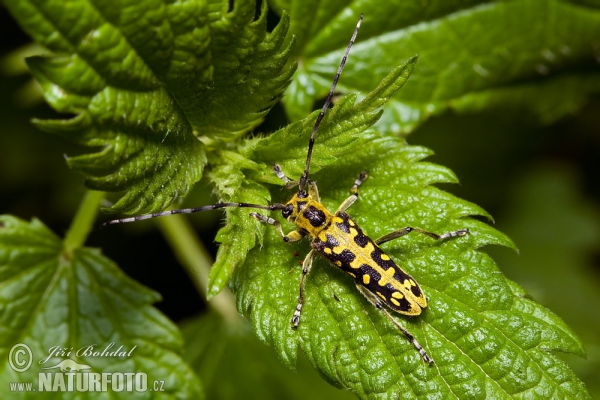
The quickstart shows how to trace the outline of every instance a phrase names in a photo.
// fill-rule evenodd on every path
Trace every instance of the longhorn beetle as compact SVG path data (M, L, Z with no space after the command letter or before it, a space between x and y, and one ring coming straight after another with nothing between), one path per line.
M301 240L306 235L310 235L312 248L303 263L297 307L291 320L294 329L298 327L304 302L304 289L307 276L312 266L315 253L320 254L353 278L359 291L401 331L419 352L423 360L430 365L434 361L411 334L389 314L384 305L399 313L412 316L419 315L427 305L427 299L415 280L398 266L380 249L379 245L415 231L438 240L461 236L469 234L469 230L465 229L439 234L434 233L418 228L408 227L394 231L376 240L369 238L345 211L358 199L359 187L367 178L367 172L363 171L355 181L350 191L350 195L333 214L321 203L316 183L309 179L309 170L315 138L318 128L328 108L349 53L358 33L363 18L362 13L342 59L329 93L313 128L308 147L304 172L298 181L293 181L285 175L278 164L274 164L273 169L275 173L284 183L289 190L298 184L298 192L285 204L276 203L269 205L263 205L244 203L220 203L194 208L174 210L108 221L101 226L137 221L174 214L185 214L230 207L252 208L273 211L281 210L283 218L296 225L297 229L285 234L280 223L274 219L253 211L249 215L261 222L274 226L285 242L293 242Z

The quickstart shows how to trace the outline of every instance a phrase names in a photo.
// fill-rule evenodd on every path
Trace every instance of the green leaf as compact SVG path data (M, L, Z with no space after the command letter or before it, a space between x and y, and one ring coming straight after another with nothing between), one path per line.
M302 321L297 333L291 328L290 320L296 306L300 273L299 267L290 273L310 248L309 243L286 245L272 228L267 230L264 239L264 247L251 249L244 267L235 269L232 283L240 311L250 319L260 338L275 349L286 364L294 366L299 347L319 371L336 386L349 388L361 397L393 397L399 393L411 398L441 393L445 397L487 396L492 398L546 393L551 397L586 397L585 388L567 367L548 350L557 350L584 355L581 343L562 321L535 302L526 298L523 290L502 276L491 259L479 249L492 243L513 247L511 241L490 227L467 216L485 214L481 209L435 188L431 184L456 180L452 173L440 167L420 161L431 153L424 148L408 146L398 139L382 138L376 133L365 133L360 141L359 151L311 176L318 182L323 203L332 210L347 196L354 179L363 168L369 169L370 177L362 186L360 200L349 210L373 238L405 226L416 226L438 232L469 228L472 235L437 243L428 238L414 236L384 245L387 252L421 284L429 299L429 306L422 316L414 319L398 318L416 337L437 363L432 367L426 366L410 343L373 307L359 295L350 278L318 258L308 279ZM285 194L275 193L273 201L285 201Z
M47 372L40 369L53 366L68 358L91 367L91 372L146 373L150 387L155 379L165 381L163 398L197 398L202 395L199 381L182 359L182 340L177 327L150 305L160 299L159 295L126 277L117 266L94 249L80 248L69 251L64 250L62 241L36 219L29 223L10 216L1 216L0 221L0 308L1 332L0 355L6 360L13 346L22 342L31 348L33 364L26 372L19 373L9 367L9 363L3 363L0 372L0 384L7 390L9 382L38 382L38 373ZM121 345L131 356L112 356L76 355L77 350L90 346L101 351L113 342L115 351ZM67 356L54 356L40 365L54 346L67 349L73 353ZM132 392L112 392L115 398L128 398ZM40 398L56 398L56 392L38 393ZM64 394L69 398L94 398L92 391L84 396ZM151 398L151 391L137 394L142 398Z
M274 229L266 229L261 246L251 248L256 230L255 222L242 223L248 212L233 209L219 237L226 245L219 255L219 270L213 273L210 290L218 290L224 283L228 265L235 264L231 285L237 297L238 309L250 319L259 338L274 348L282 361L293 368L300 348L320 373L332 384L352 390L361 397L395 397L401 392L416 397L441 393L459 398L475 395L498 397L546 392L557 397L586 396L585 388L569 369L549 351L553 349L583 355L582 344L559 318L527 298L524 291L503 276L489 257L478 249L491 243L515 248L508 238L483 223L468 217L474 215L490 216L480 208L434 188L431 184L457 182L454 174L445 168L421 161L432 153L424 148L407 146L402 140L382 137L379 132L366 129L380 117L377 109L404 84L416 60L412 60L393 70L374 92L354 106L356 96L344 96L326 116L317 137L311 178L318 181L324 204L332 210L347 197L349 188L362 169L370 170L370 178L363 186L360 200L350 211L374 238L407 225L443 232L468 227L473 232L471 236L434 244L430 238L411 237L385 246L389 253L419 281L429 297L430 306L421 317L404 322L438 363L432 368L426 367L411 344L374 308L360 296L350 279L319 259L309 277L303 318L298 333L291 328L290 319L296 306L300 272L297 266L309 249L308 243L285 245ZM220 191L233 201L256 195L242 187L243 176L281 185L270 169L271 162L279 162L288 176L297 177L302 172L307 143L316 113L265 138L251 139L240 144L241 158L226 154L223 169L216 170L211 177ZM272 202L286 202L285 191L271 191ZM256 202L267 205L268 195L262 193ZM289 229L293 228L276 213L271 213Z
M270 34L266 34L267 12L266 2L262 2L260 18L253 22L255 7L254 1L235 1L232 13L226 14L228 1L219 1L222 9L220 13L211 13L211 51L214 57L214 80L200 93L212 101L193 105L199 110L195 127L200 133L230 139L258 125L271 108L282 96L295 70L295 65L291 68L283 69L292 54L293 40L283 47L289 24L288 17L284 15L278 25Z
M527 120L543 124L550 124L566 115L574 114L586 104L588 98L591 94L600 92L600 73L593 73L583 74L565 74L545 79L542 83L528 83L518 84L470 93L451 101L451 105L458 113L475 113L487 110L494 110L503 114L517 116Z
M311 177L318 182L323 203L332 211L348 196L349 189L361 170L369 169L370 177L361 187L361 197L349 211L373 239L405 226L414 226L440 233L463 228L471 229L471 236L438 242L416 234L385 244L384 248L398 264L417 279L429 299L429 305L421 317L410 319L397 315L397 319L417 338L437 363L431 367L425 365L411 344L383 315L359 294L352 280L320 258L316 260L307 282L302 319L298 331L293 330L290 323L297 301L300 273L299 263L310 248L309 243L285 244L274 229L266 229L263 247L250 250L243 268L235 269L231 285L237 297L238 309L250 319L259 337L275 349L285 364L294 367L300 348L319 372L334 385L352 390L361 398L396 398L400 393L407 398L434 396L459 398L472 397L502 398L512 396L558 398L586 398L587 393L584 386L567 366L549 351L556 350L583 355L584 351L580 342L566 325L556 316L528 298L522 289L502 275L492 260L479 248L491 244L515 247L508 238L489 226L468 216L486 214L480 208L435 188L431 184L456 181L454 175L444 168L422 161L431 152L426 149L407 145L400 139L382 138L377 132L364 133L357 152L336 162ZM274 192L273 201L286 201L285 193ZM273 213L287 228L292 229L281 217Z
M221 243L217 253L216 260L210 271L207 296L209 300L223 289L227 284L234 269L244 264L249 250L255 246L257 238L261 244L264 227L253 218L249 218L247 209L228 208L226 212L227 218L227 224L217 232L215 240ZM262 186L255 183L247 183L241 185L232 197L236 201L257 204L268 204L270 197L268 190Z
M39 127L86 146L101 147L96 152L68 158L69 166L85 174L87 185L92 189L126 193L109 211L139 212L144 209L155 211L162 209L187 192L201 177L206 160L206 147L196 136L207 136L219 140L230 140L256 126L281 96L294 70L284 67L291 53L291 42L283 47L289 21L285 17L272 33L266 33L266 3L262 8L259 18L254 22L255 6L253 1L237 2L230 13L227 1L197 1L164 3L157 0L133 1L78 0L67 3L57 0L7 0L5 4L22 26L36 41L49 49L53 55L28 59L33 74L41 84L47 101L59 112L77 114L72 120L36 121Z
M563 0L520 0L491 2L473 1L423 3L418 0L396 0L383 3L366 0L349 3L313 0L291 2L291 32L298 35L298 49L303 61L284 99L287 115L293 120L298 120L311 110L315 101L325 96L359 14L364 12L365 18L338 88L342 92L367 92L401 60L418 53L420 59L419 66L408 85L386 105L386 111L377 126L384 132L408 133L429 117L452 107L461 112L472 112L486 109L495 111L499 105L514 111L529 109L543 123L551 122L580 108L591 93L598 93L598 44L600 40L600 7L597 2L585 6L579 2ZM297 8L307 9L311 18L292 12Z
M352 94L341 98L337 103L334 108L327 112L319 127L318 135L311 164L311 171L316 172L320 169L355 151L359 144L357 140L363 132L377 122L382 113L381 109L390 98L404 86L415 67L417 57L412 57L407 61L392 69L382 80L373 91L360 102L356 104L357 95ZM291 124L266 138L254 141L244 153L250 158L256 158L270 165L277 162L289 176L300 176L304 170L308 140L320 110L314 112L308 117L302 120ZM270 170L269 175L259 178L272 183L281 183Z

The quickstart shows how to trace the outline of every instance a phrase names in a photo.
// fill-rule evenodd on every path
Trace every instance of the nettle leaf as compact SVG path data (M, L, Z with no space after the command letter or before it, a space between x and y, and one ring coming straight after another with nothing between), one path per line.
M281 96L294 70L284 67L291 53L291 42L282 48L288 25L286 16L271 34L266 33L266 3L262 8L259 18L254 22L255 5L254 1L237 1L229 13L227 1L190 1L186 2L77 0L69 2L54 0L7 0L5 4L22 26L36 41L49 49L53 55L28 59L32 73L41 84L47 101L58 111L77 115L70 120L36 121L39 127L86 146L101 147L96 152L68 158L69 166L85 174L89 188L106 191L125 191L124 195L108 212L126 211L131 213L163 209L190 189L201 177L206 160L206 148L195 136L208 136L218 140L230 140L256 126Z
M356 150L357 140L363 132L377 122L382 114L382 108L390 98L404 86L414 69L417 62L417 57L411 57L404 63L391 69L388 73L363 100L357 103L357 94L351 94L340 98L334 107L327 112L319 127L318 135L311 164L311 171L317 172L321 167L332 163ZM304 170L308 143L313 127L320 110L316 110L308 117L302 120L291 124L286 127L259 141L246 153L250 157L262 160L268 164L279 163L289 176L300 176ZM270 170L269 177L264 179L269 182L281 183ZM345 81L343 76L339 82Z
M217 253L216 260L210 271L207 296L209 300L226 286L235 268L240 267L244 264L249 250L256 246L257 238L261 245L264 228L257 220L249 217L247 209L240 209L230 208L226 210L227 224L217 232L215 240L221 243ZM241 185L232 197L238 202L258 204L268 204L270 197L268 190L263 186L255 183L246 183Z
M64 250L62 241L36 219L29 223L11 216L0 216L0 318L1 322L0 353L6 360L13 345L20 343L28 345L33 355L31 368L20 374L9 367L9 363L2 363L0 370L1 385L6 389L10 382L37 382L41 368L56 365L65 358L70 358L79 363L89 365L92 372L142 372L147 374L149 385L155 380L164 380L164 398L200 398L202 394L198 379L182 358L183 342L178 328L150 304L160 300L159 295L127 277L116 265L95 249L79 248L71 252ZM114 351L121 345L131 353L130 357L76 356L77 350L92 345L115 343ZM54 356L40 366L40 361L49 356L49 350L56 346L72 350L72 355L68 357ZM88 395L74 391L72 396L65 398L96 398L91 391ZM39 398L56 398L56 392L38 392ZM128 398L131 392L112 392L113 398ZM150 399L151 392L137 394Z
M229 17L226 13L229 2L211 0L222 8L220 13L210 13L211 25L211 50L213 54L214 76L213 83L205 88L199 95L209 98L210 102L197 104L199 110L195 120L201 132L216 137L233 138L258 125L273 105L280 100L295 70L295 65L291 68L283 69L292 54L293 40L283 47L283 43L289 26L289 18L285 15L271 34L266 34L267 12L267 2L262 2L260 18L253 22L255 7L255 1L234 1L234 10Z
M296 121L312 110L313 102L325 96L358 14L365 13L364 23L351 55L352 61L345 69L346 81L338 87L341 92L367 92L401 60L418 53L420 65L403 91L398 93L385 107L386 111L377 126L384 132L408 133L429 117L451 107L460 112L477 112L483 109L497 111L499 103L503 110L534 116L540 122L549 123L580 108L592 93L598 93L600 74L596 62L600 37L600 10L597 5L565 0L521 0L490 2L475 0L427 3L418 0L377 2L363 0L350 3L339 1L302 1L276 2L283 9L291 10L291 32L298 36L297 51L301 53L303 61L284 98L285 109L289 118ZM294 13L299 8L304 13Z
M445 168L421 160L432 153L425 148L406 145L401 139L381 137L377 132L368 131L360 139L360 150L311 175L318 182L323 204L333 211L348 195L355 178L364 168L370 172L369 178L361 187L360 199L348 211L373 239L405 226L419 227L440 233L468 227L472 235L439 242L415 233L382 246L393 259L419 282L429 299L429 305L422 315L411 319L396 314L397 319L411 332L435 360L433 367L424 364L419 354L400 332L358 292L350 278L318 256L307 280L302 320L296 332L289 323L296 306L301 272L300 263L310 249L309 240L287 245L274 229L266 229L262 248L254 247L248 254L244 266L235 270L231 283L240 311L249 318L260 339L273 347L286 365L294 367L300 348L319 372L332 384L352 391L362 398L478 397L485 398L525 397L564 398L584 398L588 395L583 384L563 362L550 351L555 350L584 355L582 344L559 318L529 298L518 285L504 277L492 260L481 248L492 243L515 248L510 239L484 223L469 216L487 214L478 207L436 188L431 184L456 182L454 174ZM272 201L284 202L290 194L275 190ZM289 230L294 229L276 213L270 213Z
M590 73L588 74L563 74L545 79L543 83L525 83L475 92L463 96L451 102L453 109L462 113L474 113L487 110L493 110L509 115L513 114L541 124L550 124L565 115L574 114L584 106L591 94L600 92L600 73Z

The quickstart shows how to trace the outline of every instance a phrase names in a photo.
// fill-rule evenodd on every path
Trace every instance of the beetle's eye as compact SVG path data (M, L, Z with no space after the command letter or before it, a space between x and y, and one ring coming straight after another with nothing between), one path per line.
M286 206L282 211L282 214L284 218L288 218L291 214L293 210L293 205L289 204L291 205Z

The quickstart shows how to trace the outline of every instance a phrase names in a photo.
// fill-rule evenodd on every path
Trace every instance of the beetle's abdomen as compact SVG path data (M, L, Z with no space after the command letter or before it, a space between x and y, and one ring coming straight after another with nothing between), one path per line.
M313 240L312 245L314 249L338 267L354 278L357 284L365 287L371 292L375 294L387 305L394 310L404 314L413 315L418 315L427 304L424 294L414 279L394 263L362 230L345 212L338 212L332 219L330 226L320 232Z

